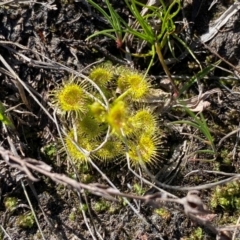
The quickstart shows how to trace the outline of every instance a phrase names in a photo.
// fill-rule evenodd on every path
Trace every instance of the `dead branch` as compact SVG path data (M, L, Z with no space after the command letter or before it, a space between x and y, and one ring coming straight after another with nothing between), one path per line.
M210 223L209 218L211 219L212 214L208 211L199 196L199 191L193 190L194 191L189 191L186 197L180 198L170 198L167 193L160 193L160 192L153 194L144 196L140 196L131 194L123 193L113 188L103 185L95 183L90 184L86 184L82 183L70 178L63 174L51 172L52 168L44 162L40 161L30 158L26 158L22 159L12 154L10 151L6 150L2 147L0 147L0 153L4 161L12 168L16 168L21 171L24 172L29 179L34 182L38 181L39 179L35 177L31 171L34 171L42 174L50 178L57 183L62 184L65 186L68 186L80 192L84 189L87 190L93 194L100 196L113 201L117 201L116 196L124 197L132 199L140 200L151 206L155 208L159 208L162 202L168 202L177 203L183 206L184 211L186 215L199 224L204 226L217 236L222 235L221 230ZM225 236L221 239L230 239Z

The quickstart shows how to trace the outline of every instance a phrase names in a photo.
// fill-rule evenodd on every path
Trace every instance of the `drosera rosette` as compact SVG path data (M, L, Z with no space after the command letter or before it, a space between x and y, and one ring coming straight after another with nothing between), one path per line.
M142 99L149 93L149 89L151 88L151 84L149 79L143 74L131 69L125 68L125 71L120 71L120 74L117 80L117 85L118 89L122 95L123 96L130 96L130 98L134 101L138 101Z
M112 80L113 80L114 72L114 70L112 64L109 62L107 62L96 66L92 68L89 74L89 78L97 84L100 88L104 87L105 88L108 83Z
M93 150L100 144L97 140L98 139L92 139L89 135L85 134L83 134L76 129L70 129L67 134L64 138L66 149L68 153L75 163L86 163L88 160L88 156L87 152L89 152ZM75 145L77 144L82 150L83 148L83 151L82 151ZM83 152L85 151L86 153Z
M114 80L115 78L114 69L111 63L109 62L105 62L105 63L98 65L94 67L90 70L89 77L92 81L96 83L103 93L107 99L111 99L113 96L114 90L112 89L112 85L116 85L115 81ZM94 93L95 97L99 98L100 96L99 92L97 92L95 88L91 88Z
M91 99L88 93L88 88L87 83L78 78L74 78L73 76L67 80L63 81L63 82L59 88L55 90L50 94L54 96L53 97L52 104L56 106L58 109L58 114L59 112L62 116L63 115L67 114L67 117L72 116L80 118L84 115L85 115L88 110L88 105L91 101Z
M98 102L93 102L93 103L89 105L89 109L96 120L103 123L106 122L107 113L108 113L106 109Z
M83 135L86 134L89 138L96 139L103 135L107 132L108 125L97 118L94 115L92 111L89 111L81 120L76 123L76 126L78 130L78 133Z
M159 129L158 130L158 125L157 116L150 108L146 107L143 107L139 109L130 117L129 117L127 126L131 126L125 132L126 135L137 134L146 134L150 136L154 136Z
M124 155L125 150L122 141L119 140L121 139L114 137L116 136L110 136L108 139L108 140L94 155L96 158L101 160L102 161L106 162L114 160L119 158Z
M109 126L111 131L111 135L114 135L119 137L122 138L122 132L129 131L130 127L128 121L129 116L130 114L129 109L127 105L124 101L120 100L117 99L111 103L109 107L109 111L105 111L107 110L97 102L94 103L90 105L90 109L93 115L97 120L105 125Z
M128 112L128 108L125 102L120 100L115 100L111 105L106 117L106 121L109 125L111 128L112 135L113 134L118 136L122 136L122 132L123 130L126 126L128 118L129 113Z
M161 143L160 136L156 135L153 136L145 133L138 135L135 136L135 139L131 139L127 141L129 158L130 161L133 166L140 166L143 164L148 164L152 165L153 164L158 160L159 152L159 147Z

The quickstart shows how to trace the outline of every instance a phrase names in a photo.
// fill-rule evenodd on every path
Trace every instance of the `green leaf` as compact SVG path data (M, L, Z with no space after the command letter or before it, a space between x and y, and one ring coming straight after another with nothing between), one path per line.
M1 122L9 127L13 128L14 126L12 122L10 120L6 115L5 110L6 110L4 105L0 102L0 120Z

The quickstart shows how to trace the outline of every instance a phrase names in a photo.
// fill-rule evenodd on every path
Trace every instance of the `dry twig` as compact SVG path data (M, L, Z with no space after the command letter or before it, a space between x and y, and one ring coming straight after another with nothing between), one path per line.
M193 190L188 192L187 196L182 198L173 198L169 197L167 193L161 193L159 192L154 194L143 196L139 196L127 193L123 193L116 189L101 184L95 183L89 184L85 184L72 179L63 174L51 172L52 168L44 162L40 161L30 158L26 158L22 159L18 157L13 155L10 151L6 150L2 147L0 147L0 153L4 161L11 167L16 168L25 173L30 180L35 181L39 180L33 175L31 171L35 171L44 175L50 178L57 183L64 184L62 185L68 186L80 192L85 189L94 194L105 198L109 200L116 201L116 196L125 197L131 199L141 200L147 204L156 208L159 208L162 202L168 202L177 203L183 206L184 212L188 216L193 220L206 227L212 232L216 235L222 235L221 231L210 223L208 219L213 217L210 213L206 208L199 196L199 191ZM224 235L225 238L221 239L231 239Z

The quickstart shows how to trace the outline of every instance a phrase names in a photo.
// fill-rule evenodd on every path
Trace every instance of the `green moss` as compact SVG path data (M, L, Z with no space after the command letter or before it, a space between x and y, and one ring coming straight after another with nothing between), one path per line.
M232 163L232 161L230 157L229 156L229 150L224 149L224 150L221 151L220 155L223 161L222 163L225 165L230 166Z
M79 206L79 211L82 215L82 211L86 212L88 209L88 208L87 204L81 204L80 208Z
M77 212L73 211L69 214L69 217L68 217L70 221L75 221L76 217L76 213Z
M222 186L218 186L212 194L212 195L210 203L212 208L215 208L220 207L226 210L231 211L240 210L240 181L235 181Z
M19 227L22 228L32 228L34 226L35 222L34 215L31 213L26 213L18 217L17 218L16 222Z
M16 207L18 203L18 199L15 197L5 197L4 200L4 204L7 210L9 211L13 211Z
M120 211L118 210L120 210L122 206L118 204L113 204L113 202L108 210L109 215L110 214L114 214L118 212Z
M171 217L171 213L167 210L163 208L158 208L160 209L156 209L155 212L157 214L162 218L166 220L169 220Z
M95 203L94 202L93 208L97 213L98 211L98 213L107 211L110 207L110 203L103 199L99 201Z
M57 152L57 148L56 148L55 144L49 144L45 146L40 150L49 157L51 158L51 157L55 156Z
M199 227L195 229L191 235L187 238L185 239L188 240L202 240L204 236L203 237L203 232L202 228Z
M239 215L239 211L233 212L235 213L230 213L225 211L222 216L218 223L220 225L227 225L236 224L237 220L238 222ZM235 215L232 215L233 214Z
M145 189L143 188L142 187L142 186L136 183L133 185L133 188L134 192L138 195L143 195L145 193Z

